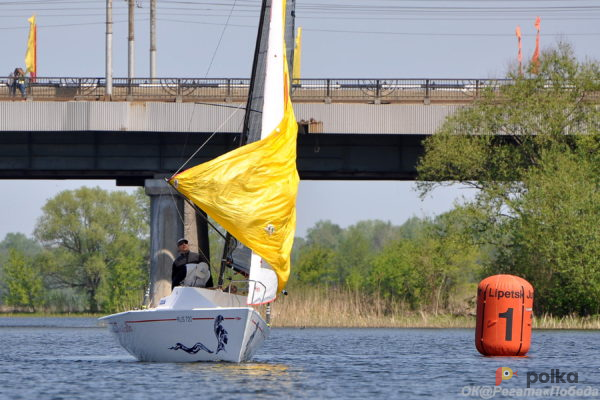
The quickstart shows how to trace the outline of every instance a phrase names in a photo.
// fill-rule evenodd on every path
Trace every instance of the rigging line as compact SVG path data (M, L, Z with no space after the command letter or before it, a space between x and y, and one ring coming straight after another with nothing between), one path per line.
M243 107L241 107L243 103L241 103L229 117L225 119L222 123L206 140L179 168L171 177L172 178L180 172L197 154L214 136L233 116L237 114L237 112Z
M198 206L185 196L186 195L181 194L181 196L196 212L199 215L205 220L207 224L213 228L223 239L225 239L225 235L219 231L215 225L209 220L207 214L206 216L204 212L200 212L202 211ZM165 178L165 180L169 186L173 187L176 192L180 193L177 188L173 185L169 183L169 178ZM174 194L171 195L174 196ZM183 219L182 222L184 222Z
M185 20L166 18L159 18L160 21L170 22L187 23L191 23L201 25L222 26L224 25L221 23L204 22L200 21L201 22L195 21ZM232 24L228 24L229 27L250 28L254 28L257 26L253 25Z
M508 19L506 15L497 15L497 13L487 15L483 13L477 15L455 14L450 15L446 13L435 13L439 16L432 16L431 13L420 15L411 15L396 13L389 13L384 15L380 15L376 13L350 14L343 16L339 12L335 17L335 21L346 20L369 21L374 20L432 20L469 21L473 20L478 21L487 19L500 20ZM194 18L195 22L209 25L205 22L201 21L194 17L204 17L208 18L225 17L226 15L222 14L199 12L190 12L186 13L176 12L163 12L160 16L167 17L181 17ZM570 14L562 13L558 15L554 14L544 15L544 19L561 20L570 20L582 18L589 19L598 19L589 13L579 16L579 13ZM300 18L314 20L322 20L331 21L334 17L320 13L312 15L303 14ZM235 19L250 19L256 16L249 14L247 15L236 15ZM230 24L230 26L242 27L255 26L251 25ZM98 16L95 14L80 14L83 16ZM80 16L77 14L71 14L70 16ZM12 18L15 16L6 16L6 18ZM213 25L221 25L223 24L211 23ZM55 15L49 15L49 17L55 17ZM185 22L193 22L191 19ZM167 20L162 18L160 20Z
M408 36L443 37L468 37L472 38L481 37L505 37L514 36L514 33L448 33L407 32L376 31L360 31L344 30L322 29L312 29L308 28L304 31L331 33L367 34L375 34ZM600 35L600 33L594 32L589 32L585 33L545 33L546 36L566 36L564 35L573 36L595 36ZM523 36L535 36L535 33L524 33Z
M191 205L196 214L200 215L207 223L209 225L214 229L222 236L221 232L208 220L204 213L200 212L197 206L192 202L184 196L180 196L187 202ZM173 203L173 205L176 210L180 220L183 226L185 226L185 218L181 213L175 199L175 194L171 190L169 195ZM211 270L211 276L213 268L211 264L210 260L204 253L200 247L200 245L198 242L198 250L208 262L209 267ZM166 183L179 193L175 187L169 183L167 179L165 179ZM184 235L185 238L185 232Z
M200 244L200 238L198 234L197 235L197 247L198 251L204 258L206 260L212 276L212 271L216 272L216 268L213 269L212 264L210 259L203 251ZM196 215L200 215L204 217L203 213L198 212L197 208L193 208L195 212ZM209 225L210 223L206 217L206 220Z
M219 48L225 32L227 28L237 2L237 0L234 0L232 7L226 21L222 31L218 42L216 46L205 74L205 77L207 77L209 73L217 53Z
M187 132L186 132L185 136L185 140L182 147L180 159L183 159L184 155L188 142L191 130L193 118L194 119L196 108L197 107L193 106L192 111L192 113L189 119Z
M203 105L217 107L230 108L237 109L241 107L239 106L228 105L222 104L214 103L194 102L194 104L199 105ZM251 111L257 112L261 112L262 111L254 110L252 109ZM243 107L244 111L246 108L247 107ZM243 103L242 103L240 104L245 104Z
M176 210L180 220L183 225L184 223L184 217L181 213L178 207L177 208L177 203L175 199L175 194L172 192L174 191L170 191L169 195L173 203L173 206ZM171 186L173 186L169 184L167 180L167 185Z
M221 33L219 40L216 46L205 74L205 78L207 77L213 63L227 27L236 4L237 0L234 0L233 4L226 22ZM200 147L194 152L190 158L188 158L175 174L175 175L189 162L191 158L195 156L204 146L216 133L229 119L229 117ZM188 133L186 136L186 144L189 137L190 128L195 111L196 108L194 107L189 123L188 128ZM182 155L185 150L185 143L182 150ZM236 112L232 113L235 114Z
M65 27L84 26L86 27L92 25L105 25L107 22L87 22L85 23L61 24L51 24L37 25L38 29L41 28L56 28ZM10 27L0 27L0 29L4 30L8 30L29 29L29 26L12 26ZM126 20L113 20L113 24L117 24L126 23ZM147 21L150 19L144 18L137 21Z
M230 108L239 109L242 103L236 107L237 106L233 106L221 104L211 103L195 102L194 104L200 105L204 105L216 107ZM188 138L189 138L189 134L191 131L192 127L191 127L195 112L196 108L194 108L188 124L188 132L186 136L186 141L184 144L182 151L181 157L183 157L183 153L184 153ZM211 136L207 141L210 140ZM254 111L258 112L259 111L253 110Z

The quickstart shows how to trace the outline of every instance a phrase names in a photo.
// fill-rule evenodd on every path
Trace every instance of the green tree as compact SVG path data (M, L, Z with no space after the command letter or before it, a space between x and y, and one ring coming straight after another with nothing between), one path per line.
M337 264L339 273L339 281L344 284L349 288L355 290L360 289L364 284L366 277L369 273L372 265L371 259L374 252L372 231L361 229L361 223L346 228L341 238L336 257L334 261Z
M34 257L41 252L41 246L34 240L21 233L8 233L0 243L0 266L4 265L8 260L10 251L15 250L29 258ZM3 276L1 267L0 269L0 298L3 298L3 294L6 290L6 277Z
M419 248L419 262L422 266L423 275L426 281L426 289L423 294L427 296L427 302L436 313L441 309L447 309L450 305L451 296L465 295L459 289L472 289L471 294L476 294L474 284L478 279L481 268L480 261L482 257L480 248L467 239L469 233L465 228L463 210L459 208L438 216L434 222L426 227L422 237L418 238Z
M418 244L411 240L402 239L391 243L382 250L373 260L373 267L369 274L366 286L369 291L382 294L383 298L397 300L407 303L413 309L423 303L422 293L425 289L425 283L423 276L415 263L418 253Z
M0 243L0 264L8 259L9 254L10 250L16 250L21 252L29 256L34 256L40 253L42 249L40 245L34 240L29 238L25 235L21 233L8 233L5 237Z
M3 294L5 304L12 306L32 309L35 313L43 304L43 281L40 271L32 257L26 257L20 250L10 249L8 260L2 264L3 274L6 280L6 290Z
M372 291L378 290L386 298L403 300L413 308L426 307L435 312L449 308L451 297L463 286L472 285L479 277L479 248L465 240L462 209L443 214L434 220L409 221L412 235L389 243L372 261L373 267L368 278L368 288Z
M311 285L335 285L338 281L337 275L338 271L335 264L336 252L332 249L317 244L304 247L298 257L293 269L293 275L299 283Z
M600 74L597 63L578 63L568 45L561 44L557 49L544 52L540 58L539 73L521 76L514 72L508 75L512 80L497 87L487 89L482 98L471 106L462 109L447 120L436 134L425 140L425 154L418 164L419 180L418 185L423 194L435 187L456 181L488 191L495 191L494 195L508 203L512 194L521 194L524 189L521 182L528 170L537 165L542 152L550 148L560 151L569 151L580 142L579 134L597 134L600 115L595 103L586 100L600 89Z
M36 225L35 236L43 245L46 250L42 258L45 271L53 287L69 287L78 289L87 295L89 311L95 312L99 310L99 304L101 300L108 311L113 311L126 302L125 293L143 291L147 278L148 240L148 210L140 194L130 195L124 192L108 192L98 188L83 188L71 191L63 191L47 202L43 209L43 214Z
M334 224L330 221L318 221L313 227L308 229L306 238L295 237L292 255L292 264L290 281L290 285L337 285L339 282L339 270L336 262L336 258L338 254L337 250L344 230L339 225Z
M343 285L355 290L363 288L372 267L372 258L390 242L409 234L412 228L406 228L395 226L388 222L377 220L359 221L359 222L345 229L328 221L318 221L314 227L308 230L306 239L299 239L294 247L293 266L292 272L294 277L299 283L322 284L338 286Z
M318 244L324 247L336 250L338 248L343 229L340 226L329 221L318 221L313 228L309 228L307 231L306 240L306 245L311 245Z
M298 260L298 257L302 250L306 245L306 241L304 238L296 236L294 239L294 241L291 256L291 262L292 268L291 273L293 274L294 273L294 269L297 264Z
M449 118L438 133L425 141L425 154L418 166L420 191L424 194L436 187L452 181L480 189L476 198L469 206L472 218L472 237L480 243L494 245L494 257L488 264L489 273L509 272L526 277L536 288L538 295L536 303L542 310L560 314L576 311L584 314L598 312L597 301L593 300L594 291L584 293L582 277L586 274L593 287L598 279L598 242L580 242L590 238L589 230L598 231L581 220L596 221L599 165L598 154L600 116L596 101L590 101L600 89L600 69L595 62L578 62L569 46L561 43L557 48L544 52L536 69L529 67L527 75L521 76L516 71L509 74L511 81L487 91L483 98Z
M560 314L577 313L581 315L598 314L600 310L600 209L600 178L593 163L588 158L569 153L551 153L542 155L539 168L529 174L525 182L529 191L518 200L520 217L506 222L511 234L509 246L500 249L498 260L492 270L519 274L532 282L537 291L536 304L538 311Z

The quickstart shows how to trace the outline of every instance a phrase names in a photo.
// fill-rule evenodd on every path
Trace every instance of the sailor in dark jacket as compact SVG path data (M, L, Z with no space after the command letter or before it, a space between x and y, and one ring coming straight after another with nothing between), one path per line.
M186 277L187 269L185 264L197 264L201 262L209 263L205 257L201 256L197 253L191 252L189 249L188 239L182 238L177 241L178 250L180 254L174 261L172 267L172 289L176 286L180 286ZM209 276L208 280L206 283L205 287L213 287L213 283L212 276Z

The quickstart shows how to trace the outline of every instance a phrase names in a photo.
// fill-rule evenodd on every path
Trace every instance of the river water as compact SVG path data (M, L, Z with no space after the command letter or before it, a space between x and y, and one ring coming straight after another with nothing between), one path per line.
M528 358L482 357L475 349L472 329L273 329L270 337L251 362L242 364L216 363L175 364L138 362L117 344L106 328L97 326L96 320L91 318L16 318L2 317L0 321L0 399L189 399L193 398L246 399L343 399L486 398L533 397L600 398L600 334L596 331L534 331ZM496 370L501 367L509 367L517 375L495 386ZM529 380L530 391L525 391ZM539 382L532 382L535 375Z

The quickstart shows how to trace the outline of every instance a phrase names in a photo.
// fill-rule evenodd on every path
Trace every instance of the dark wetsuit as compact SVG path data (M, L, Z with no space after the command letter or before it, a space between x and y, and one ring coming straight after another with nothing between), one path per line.
M193 264L197 264L201 262L204 262L210 265L204 257L201 257L198 253L190 252L180 254L174 261L172 268L172 289L176 286L180 286L186 276L187 272L186 264L192 263ZM209 276L207 281L205 287L213 287L213 283L212 276Z

